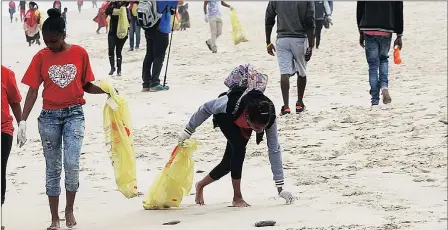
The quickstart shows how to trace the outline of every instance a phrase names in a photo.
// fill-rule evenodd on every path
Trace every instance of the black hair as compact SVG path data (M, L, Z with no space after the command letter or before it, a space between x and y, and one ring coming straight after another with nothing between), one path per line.
M54 32L64 34L65 32L65 22L63 18L61 16L61 12L60 10L55 8L52 8L48 10L47 13L49 17L45 20L43 24L42 31Z
M274 115L275 111L273 103L269 100L263 95L259 95L261 96L256 96L249 100L248 103L247 110L247 114L249 121L254 123L263 125L265 124L269 124L271 120Z

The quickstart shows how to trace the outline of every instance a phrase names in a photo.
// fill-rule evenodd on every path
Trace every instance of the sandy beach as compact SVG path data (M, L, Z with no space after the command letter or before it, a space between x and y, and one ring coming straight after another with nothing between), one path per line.
M293 205L286 205L276 192L267 155L266 141L257 146L254 139L249 140L242 180L242 194L252 206L248 208L229 208L233 194L229 175L204 190L206 206L194 205L194 194L185 198L180 208L160 211L145 211L142 206L143 196L127 200L116 188L113 169L105 147L102 125L102 114L106 96L86 94L87 103L84 107L86 127L81 159L80 186L75 205L75 215L78 223L76 230L107 229L164 229L201 230L254 229L254 222L261 220L276 220L276 226L265 229L281 230L379 229L440 230L447 228L447 2L404 2L403 65L394 65L391 57L389 64L389 88L393 100L391 105L370 106L368 71L364 50L359 46L356 22L356 2L343 2L335 1L333 17L334 27L323 31L321 47L314 51L308 66L308 82L305 94L306 113L279 118L279 139L282 146L286 188L299 198ZM139 191L146 193L153 180L164 165L177 142L177 135L200 105L226 91L223 80L233 68L240 64L251 63L270 77L266 94L275 102L277 112L282 104L277 59L266 54L264 19L267 2L232 2L247 33L249 42L233 46L229 9L223 8L223 34L218 40L218 53L211 54L204 42L210 35L209 25L203 21L202 2L188 2L192 28L182 31L174 31L167 78L171 90L157 93L141 92L141 75L146 43L142 32L141 50L128 53L129 41L124 47L122 76L112 78L119 92L127 97L133 124ZM45 188L45 162L37 126L37 118L41 110L42 100L40 95L27 122L28 143L20 149L14 144L8 163L6 201L3 207L2 224L12 230L45 229L50 224L50 215ZM107 58L107 35L103 29L101 34L95 34L96 24L92 21L98 9L91 9L91 1L85 1L82 14L78 14L75 2L63 3L63 7L68 7L68 43L81 45L88 51L96 79L108 78L109 66ZM27 46L21 22L10 23L6 2L2 2L2 65L8 66L15 72L22 98L26 97L27 87L20 82L34 54L44 46ZM195 170L206 171L195 175L195 181L199 180L221 160L225 147L225 139L218 129L214 130L210 119L196 131L193 137L202 143L194 154ZM296 94L295 77L291 77L290 101L295 101ZM51 2L37 2L42 13L51 6ZM162 223L174 220L182 221L176 226L162 226ZM65 199L60 200L61 218L65 205Z

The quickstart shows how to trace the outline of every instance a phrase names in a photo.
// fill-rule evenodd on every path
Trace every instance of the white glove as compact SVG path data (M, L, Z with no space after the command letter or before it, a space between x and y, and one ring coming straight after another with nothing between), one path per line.
M205 14L204 19L207 24L209 19L207 14Z
M279 195L281 197L286 200L286 204L290 204L294 203L294 202L296 199L296 197L295 197L289 192L285 190L282 190Z
M329 23L329 24L333 25L332 20L332 18L330 14L328 17L327 15L327 19Z
M26 135L26 121L23 120L19 122L18 133L17 138L17 144L18 144L20 148L24 145L27 140Z
M184 130L180 132L178 138L178 142L179 144L183 144L185 140L190 139L190 138L192 134L191 130L190 132L186 127Z

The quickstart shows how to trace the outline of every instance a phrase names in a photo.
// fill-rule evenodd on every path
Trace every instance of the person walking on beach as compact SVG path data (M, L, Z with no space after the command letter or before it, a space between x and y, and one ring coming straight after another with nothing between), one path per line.
M277 121L275 114L275 107L270 99L259 90L236 85L227 92L222 94L216 99L212 99L201 106L191 117L184 130L179 133L179 144L190 138L197 128L213 115L213 121L214 127L219 127L227 140L227 144L222 161L206 176L196 184L196 195L195 202L200 205L204 205L203 191L204 187L218 180L230 172L232 180L234 194L233 199L233 206L240 207L246 207L250 205L244 200L241 191L241 181L243 164L247 145L253 131L256 133L256 143L259 144L263 138L264 132L266 132L269 159L275 183L279 196L286 200L288 204L294 202L295 198L291 193L283 189L284 183L284 179L281 148L278 139ZM247 71L251 68L243 65L242 68L237 67L231 74L229 78L237 79L244 75L248 74L255 79L264 77L252 71ZM261 81L256 80L257 83Z
M62 14L62 19L63 17L65 24L65 28L67 32L67 14L68 10L65 6L63 13Z
M92 8L99 8L97 6L97 2L98 1L94 0L92 2Z
M53 8L55 8L61 11L62 11L62 6L61 1L54 1L53 4Z
M84 113L82 107L86 102L83 96L85 92L92 94L104 94L103 89L91 83L95 80L86 50L80 46L65 43L65 23L60 11L54 8L48 10L48 17L43 25L43 36L47 47L39 51L33 58L21 82L29 86L23 111L21 125L26 131L26 122L38 96L39 87L43 82L43 107L38 118L38 128L41 139L46 165L46 193L48 197L52 220L48 230L60 230L60 220L58 208L59 204L59 196L61 192L60 183L62 167L62 155L64 160L66 200L65 215L66 227L71 228L77 224L73 211L75 198L79 187L79 166L81 149L84 135L85 123Z
M145 30L146 48L146 54L144 59L142 73L143 87L142 92L155 92L169 90L168 86L160 84L160 75L165 57L166 52L169 42L169 34L171 31L171 15L173 15L177 6L178 1L157 1L157 12L162 14L157 25Z
M389 104L392 100L388 88L388 59L392 36L392 33L396 33L397 36L394 42L394 46L401 50L402 46L403 24L403 1L357 1L357 23L360 35L359 40L360 45L365 49L365 53L369 69L369 78L371 101L372 106L379 104L380 98L380 91L383 97L383 104Z
M26 7L26 1L20 1L19 3L20 19L22 23L24 19L25 19Z
M9 3L9 7L10 21L12 24L14 13L15 15L16 10L16 6L14 1L12 0Z
M130 44L130 48L129 51L133 51L134 49L134 37L135 39L135 49L139 50L140 41L141 37L140 33L141 29L137 21L137 10L139 2L138 1L134 1L130 3L129 9L130 13L129 12L130 18L130 27L129 31L130 35L130 41L129 39Z
M314 45L315 15L314 17L315 9L313 1L269 1L266 11L265 20L265 24L267 51L270 55L274 56L274 52L276 52L280 70L281 78L281 88L284 105L281 107L280 116L291 113L289 105L289 95L290 83L289 78L297 72L297 84L298 98L296 104L296 113L301 113L306 109L303 100L307 79L306 64L311 58ZM271 34L275 21L277 15L277 34L276 47L271 42Z
M38 6L35 2L31 1L29 4L29 9L25 15L24 24L25 33L27 42L29 42L28 43L30 47L32 43L36 42L37 45L40 45L40 22L41 18L40 13L38 10Z
M314 2L315 6L315 22L316 26L315 31L315 41L316 49L318 49L320 44L321 38L321 33L324 26L324 21L327 20L330 24L331 22L331 10L328 1L316 1Z
M83 0L77 0L78 12L81 13L81 11L83 4Z
M8 159L10 154L13 142L13 134L14 130L13 123L13 118L10 113L10 107L16 120L19 126L19 131L24 127L20 125L22 115L22 111L20 103L22 99L16 83L15 75L13 71L9 69L2 65L1 68L1 205L3 205L5 201L6 185L6 171ZM17 142L20 148L24 143L19 134ZM1 226L2 230L4 229L4 226Z
M100 29L104 27L106 27L106 33L108 29L108 25L107 16L105 13L105 12L108 7L110 3L110 1L107 1L103 3L98 11L96 17L92 20L98 24L98 26L96 32L98 34L100 33Z
M211 35L210 39L206 40L206 44L212 53L217 53L217 39L222 33L222 27L223 23L221 17L222 17L221 12L220 5L224 6L231 9L232 10L233 8L228 4L223 1L215 0L207 0L209 1L204 1L204 5L203 7L204 15L205 13L204 19L206 23L209 23L210 27Z
M120 10L122 7L126 8L129 2L121 1L112 1L104 13L110 17L110 23L108 35L108 52L109 60L111 68L109 75L113 75L116 69L117 71L117 76L121 76L122 64L122 51L125 43L128 37L128 28L124 28L125 35L121 36L120 33L124 32L119 30L120 20L128 20L127 10L125 10L125 15L121 15L122 11ZM116 58L117 70L115 67L115 58L114 51L116 54Z

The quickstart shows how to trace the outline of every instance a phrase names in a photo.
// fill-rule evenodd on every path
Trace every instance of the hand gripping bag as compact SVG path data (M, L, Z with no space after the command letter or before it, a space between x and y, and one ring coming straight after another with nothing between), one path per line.
M169 159L164 168L157 177L150 188L148 193L143 202L144 209L161 209L175 207L179 207L182 201L183 197L188 195L192 187L194 175L194 161L192 157L193 152L197 149L198 141L190 139L185 141L183 145L179 145L175 147Z
M138 196L136 176L136 169L135 154L133 142L133 131L127 101L125 97L116 93L108 78L104 80L100 81L100 88L111 95L108 99L104 107L103 118L103 125L106 141L106 146L109 152L109 156L112 162L116 183L119 191L127 198L132 198Z

